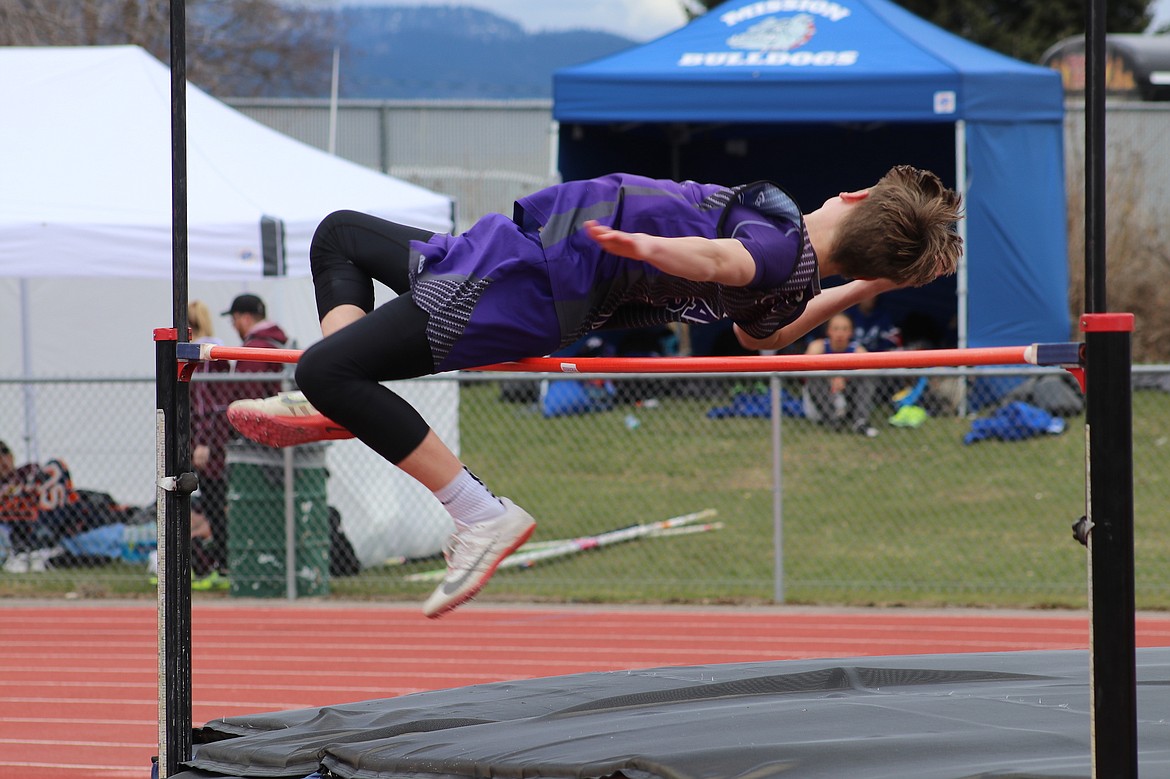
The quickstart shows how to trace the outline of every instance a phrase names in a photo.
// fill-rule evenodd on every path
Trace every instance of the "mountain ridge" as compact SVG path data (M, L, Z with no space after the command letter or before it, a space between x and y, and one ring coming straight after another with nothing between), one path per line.
M585 30L528 33L515 22L480 9L455 6L435 7L369 6L344 6L337 11L343 38L340 56L339 96L346 99L510 99L550 98L554 70L598 59L637 45L635 41L610 33Z

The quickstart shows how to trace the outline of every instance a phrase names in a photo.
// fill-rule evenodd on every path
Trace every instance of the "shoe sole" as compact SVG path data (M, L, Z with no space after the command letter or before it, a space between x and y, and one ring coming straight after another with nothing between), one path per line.
M229 408L227 412L229 423L244 436L250 440L273 447L280 448L325 440L343 440L355 437L350 431L322 417L323 422L312 421L305 417L278 417L251 410Z
M445 604L433 613L425 614L429 619L436 619L450 612L475 597L489 581L501 563L527 541L535 530L536 524L532 523L529 528L510 545L469 589L455 599Z

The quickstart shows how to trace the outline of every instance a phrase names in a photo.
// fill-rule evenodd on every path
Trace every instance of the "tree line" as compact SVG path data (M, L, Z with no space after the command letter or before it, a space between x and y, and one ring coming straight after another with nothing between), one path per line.
M186 59L188 80L210 93L222 96L293 95L327 95L329 90L333 47L338 40L333 15L275 0L186 0ZM170 0L0 0L0 45L17 46L139 45L164 63L170 63Z
M279 0L186 0L188 79L216 96L322 96L329 93L332 51L342 38L339 17L309 5ZM136 44L164 62L169 62L170 0L0 0L0 46L47 46ZM1044 52L1059 40L1084 33L1085 0L946 0L896 0L914 14L968 40L1020 60L1036 63ZM1151 21L1147 0L1110 0L1106 5L1106 28L1110 33L1142 32ZM691 17L718 6L722 0L677 0Z

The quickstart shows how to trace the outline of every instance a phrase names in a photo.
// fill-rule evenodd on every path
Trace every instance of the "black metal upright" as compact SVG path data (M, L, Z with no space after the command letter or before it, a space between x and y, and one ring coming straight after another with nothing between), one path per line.
M1092 775L1098 779L1135 779L1138 774L1134 575L1131 347L1132 314L1106 314L1106 221L1105 0L1087 0L1086 20L1085 311L1081 323L1085 338L1087 486L1087 516L1091 621Z
M189 436L181 436L180 431L189 430L189 383L178 381L176 349L177 329L156 330L156 471L160 485L156 491L158 503L158 678L159 778L164 779L179 772L182 762L191 758L192 743L190 528L190 469Z
M1088 544L1090 560L1092 741L1093 776L1102 779L1132 779L1138 775L1138 740L1137 736L1134 566L1131 353L1132 314L1086 314L1081 318L1086 341L1086 438L1088 453Z
M158 645L159 737L158 773L161 779L178 773L192 752L192 685L190 551L190 494L197 486L191 467L189 383L180 380L177 344L188 339L188 259L185 22L184 0L172 0L170 19L172 194L172 276L173 328L156 330L156 459L159 536Z

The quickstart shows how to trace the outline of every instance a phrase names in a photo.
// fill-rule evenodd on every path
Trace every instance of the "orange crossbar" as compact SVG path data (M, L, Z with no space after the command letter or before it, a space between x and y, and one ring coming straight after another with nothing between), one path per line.
M686 373L771 372L941 367L1021 364L1030 362L1026 355L1028 347L977 348L809 355L804 354L694 357L532 358L486 366L475 370L578 373Z
M502 372L589 373L678 373L777 372L1010 365L1034 363L1031 346L920 350L850 354L694 357L530 358L480 367L474 370ZM296 363L302 350L243 347L212 346L207 351L209 359Z
M298 362L304 350L250 347L232 347L215 345L206 350L208 359L217 360L240 360L261 362L284 363L294 364Z

